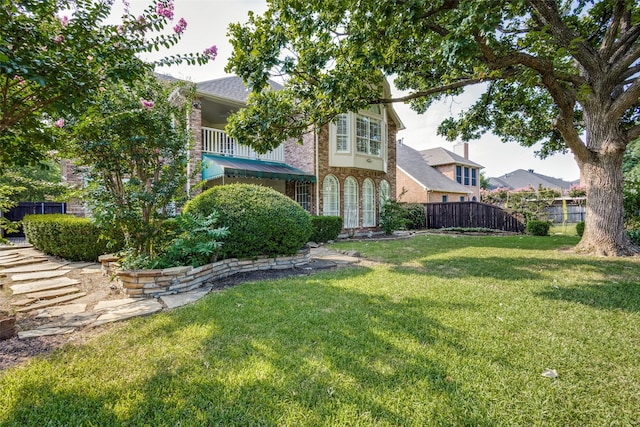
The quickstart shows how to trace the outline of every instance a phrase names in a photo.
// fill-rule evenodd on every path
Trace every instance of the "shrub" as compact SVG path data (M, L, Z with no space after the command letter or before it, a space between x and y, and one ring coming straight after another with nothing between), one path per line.
M219 225L229 229L229 237L225 240L220 253L221 258L246 258L261 255L294 255L309 239L312 229L309 215L299 204L282 194L270 188L251 184L232 184L212 188L195 197L185 205L184 211L205 216L217 211L219 215Z
M404 212L400 203L395 200L389 200L381 207L380 222L380 226L385 234L389 235L398 230L404 230L406 227L406 220L404 217Z
M630 241L634 244L638 246L640 246L640 229L634 229L630 230L627 230L627 235Z
M312 236L311 234L310 240L316 242L325 242L336 239L342 230L343 224L342 218L338 216L311 216Z
M422 229L426 229L426 214L424 205L415 203L408 203L402 205L403 211L403 217L405 220L406 228L410 230Z
M122 238L115 240L119 242L114 246L109 246L106 239L101 236L102 230L88 219L62 214L46 214L42 215L27 215L22 219L26 239L38 249L48 254L58 256L71 261L96 261L100 255L120 249L122 242Z
M585 223L586 222L582 221L576 224L576 232L579 237L582 237L583 233L584 233Z
M549 234L550 224L548 221L533 220L529 220L526 225L525 229L526 233L536 236L546 236Z

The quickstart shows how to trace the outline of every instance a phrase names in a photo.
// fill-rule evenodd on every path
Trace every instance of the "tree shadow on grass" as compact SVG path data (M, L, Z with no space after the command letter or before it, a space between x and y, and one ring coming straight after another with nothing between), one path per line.
M609 310L622 310L632 312L636 312L640 311L640 282L631 283L607 282L604 281L599 283L581 284L568 287L551 286L546 289L536 293L536 295L545 298L556 301L563 301L580 304L600 309Z
M255 283L213 294L194 305L156 316L135 320L118 348L122 352L113 366L96 366L94 374L103 379L105 370L120 369L122 364L146 364L149 374L138 375L133 371L112 372L107 375L116 378L121 375L129 380L102 387L88 386L98 380L74 375L74 363L85 354L84 349L69 349L46 362L69 369L67 378L58 382L37 375L22 383L20 371L11 372L11 406L0 419L0 425L89 425L314 425L443 425L494 425L479 398L451 378L446 359L441 352L463 352L465 334L445 325L428 313L439 305L451 311L470 308L426 299L404 298L357 290L344 284L370 272L367 268L353 268L330 274L322 274L302 279Z

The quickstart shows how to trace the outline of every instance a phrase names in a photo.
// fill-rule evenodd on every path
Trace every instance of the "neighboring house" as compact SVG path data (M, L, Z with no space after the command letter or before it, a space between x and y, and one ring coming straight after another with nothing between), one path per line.
M530 187L536 190L540 187L556 189L562 193L569 189L573 184L579 184L579 181L575 182L570 182L537 173L532 169L527 170L519 169L508 173L500 177L493 177L489 178L489 189L504 188L512 190Z
M344 228L356 232L378 229L380 206L396 194L396 133L404 127L391 105L375 105L358 113L339 114L331 123L305 134L302 145L292 141L285 142L271 152L259 155L250 147L240 144L224 132L228 117L245 106L249 92L240 78L233 76L198 83L190 123L194 138L194 147L190 153L189 170L202 166L202 174L198 174L189 184L189 191L202 180L205 188L239 182L259 184L273 188L294 200L313 215L337 215L344 219ZM282 86L271 81L271 89L278 90ZM389 87L386 81L383 90L388 96Z
M396 197L403 196L401 201L423 203L471 201L480 201L480 170L483 166L468 160L468 144L460 145L463 149L463 157L441 147L419 151L413 149L399 142L397 146L397 184Z

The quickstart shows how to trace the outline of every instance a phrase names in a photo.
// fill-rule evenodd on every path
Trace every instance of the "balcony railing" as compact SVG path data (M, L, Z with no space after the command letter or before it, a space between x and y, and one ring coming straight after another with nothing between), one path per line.
M282 144L274 150L263 154L256 153L251 147L237 143L234 139L230 137L223 131L216 129L202 127L203 147L203 152L212 154L223 155L231 157L251 159L274 162L279 162L284 163L284 144Z

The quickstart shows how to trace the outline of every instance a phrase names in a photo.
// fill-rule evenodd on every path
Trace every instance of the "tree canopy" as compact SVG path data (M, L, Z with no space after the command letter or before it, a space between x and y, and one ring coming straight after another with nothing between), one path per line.
M434 100L460 93L466 86L483 84L486 89L475 105L461 115L443 122L439 130L449 138L474 139L490 129L504 140L529 145L542 141L541 156L571 149L582 172L592 204L580 249L605 254L633 253L624 231L622 220L622 155L628 143L640 135L640 6L635 0L353 0L321 1L273 0L264 15L250 15L247 23L230 26L234 51L227 68L242 77L252 89L248 108L230 119L229 133L264 151L309 129L309 124L321 125L340 112L358 110L372 103L410 102L415 110L424 113ZM384 75L394 77L396 86L411 93L395 99L381 97L381 83ZM277 93L266 91L268 76L284 76L286 89Z
M180 20L169 33L161 31L174 20L172 1L163 0L151 5L138 17L126 11L117 25L105 23L111 12L112 1L94 0L0 0L0 163L7 165L34 163L46 157L46 151L61 147L64 141L56 138L50 130L63 126L71 119L82 114L91 102L108 83L116 81L133 82L159 63L204 63L216 54L211 47L200 54L167 57L155 63L144 62L138 55L143 52L171 46L178 42L186 26L185 20Z

